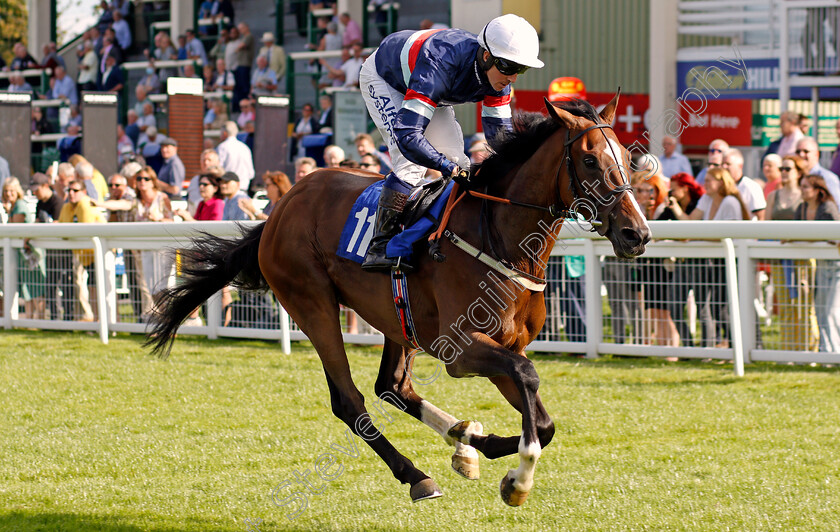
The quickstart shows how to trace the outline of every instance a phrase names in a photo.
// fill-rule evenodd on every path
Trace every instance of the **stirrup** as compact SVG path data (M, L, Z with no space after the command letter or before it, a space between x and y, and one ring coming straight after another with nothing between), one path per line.
M398 257L391 268L393 272L411 273L415 270L414 266L408 262L403 262L403 257Z

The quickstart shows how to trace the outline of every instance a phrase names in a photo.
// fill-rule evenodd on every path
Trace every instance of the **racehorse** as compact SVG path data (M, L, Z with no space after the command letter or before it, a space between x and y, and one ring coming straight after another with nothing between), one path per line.
M503 501L510 505L522 505L531 490L536 462L556 430L538 395L539 377L524 350L544 325L546 308L542 291L525 287L454 246L450 238L439 241L446 262L438 263L425 254L416 261L416 272L407 277L417 341L424 351L444 362L446 372L453 377L487 376L522 417L522 433L517 436L484 435L481 423L459 420L418 396L410 381L414 353L396 313L389 274L364 272L358 263L336 256L340 234L356 197L378 177L362 171L324 169L309 174L280 199L266 223L244 230L241 239L218 239L206 234L193 240L193 247L183 252L183 283L164 292L158 301L148 342L161 357L169 354L178 325L203 301L228 284L247 289L269 288L316 348L325 371L333 413L369 444L401 483L408 483L413 502L442 495L436 483L397 451L371 421L362 395L353 382L342 337L338 305L345 304L384 334L385 342L374 393L436 430L455 449L452 468L468 478L478 478L478 451L491 459L519 453L520 466L504 475L500 488ZM570 207L585 203L598 222L597 231L611 240L616 255L627 258L643 254L650 230L632 194L624 165L630 161L610 126L619 97L618 93L599 114L588 102L572 101L554 105L545 100L548 116L534 113L514 119L515 130L477 170L470 187L511 203L493 203L482 197L466 196L450 214L447 229L535 283L541 279L563 217L570 216Z

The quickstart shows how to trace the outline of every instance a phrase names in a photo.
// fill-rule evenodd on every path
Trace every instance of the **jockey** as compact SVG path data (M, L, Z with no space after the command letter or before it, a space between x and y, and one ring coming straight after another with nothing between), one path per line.
M538 59L539 43L537 31L524 19L511 13L491 20L477 36L459 29L401 31L388 36L361 67L360 86L369 113L388 145L393 171L386 176L376 212L375 232L362 268L371 271L391 269L397 262L386 257L386 246L391 237L398 233L405 205L411 191L423 179L427 168L438 170L444 175L468 179L469 158L465 155L462 129L456 120L452 104L482 101L482 126L492 147L498 132L511 130L510 85L530 67L541 68L544 64Z

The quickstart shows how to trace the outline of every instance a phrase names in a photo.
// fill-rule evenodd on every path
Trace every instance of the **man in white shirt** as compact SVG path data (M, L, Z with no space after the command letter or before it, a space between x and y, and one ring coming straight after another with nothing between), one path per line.
M97 68L98 60L93 48L93 43L90 39L83 41L83 55L78 66L79 71L78 80L78 87L82 90L95 90L96 86Z
M693 173L690 162L686 156L676 150L677 146L677 139L666 135L662 140L662 144L664 152L661 158L662 168L662 172L665 176L670 178L674 174L682 172L687 173L693 177Z
M765 210L767 205L762 188L758 183L743 174L743 167L744 161L742 153L737 149L731 148L723 154L722 167L728 171L735 182L742 199L748 210L755 219L760 220L765 220Z
M329 61L322 58L319 61L323 67L327 70L327 76L332 82L332 86L347 88L359 87L359 80L360 70L364 60L361 55L362 49L361 44L356 44L350 49L346 48L342 49L342 63L337 67L332 66Z
M244 191L248 191L250 183L254 176L255 172L251 150L247 145L236 138L239 129L236 123L232 121L227 121L221 131L221 136L222 142L217 146L216 151L218 152L221 165L226 171L233 172L239 177L240 189Z

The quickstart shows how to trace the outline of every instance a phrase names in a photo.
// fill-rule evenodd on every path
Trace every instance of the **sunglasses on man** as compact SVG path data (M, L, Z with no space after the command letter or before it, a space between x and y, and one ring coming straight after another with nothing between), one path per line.
M530 67L526 66L498 57L492 56L496 67L502 75L508 76L524 74Z
M525 73L530 67L518 64L518 63L501 58L494 55L487 44L485 35L481 35L484 41L484 47L490 55L494 65L501 74L507 76L517 75Z

